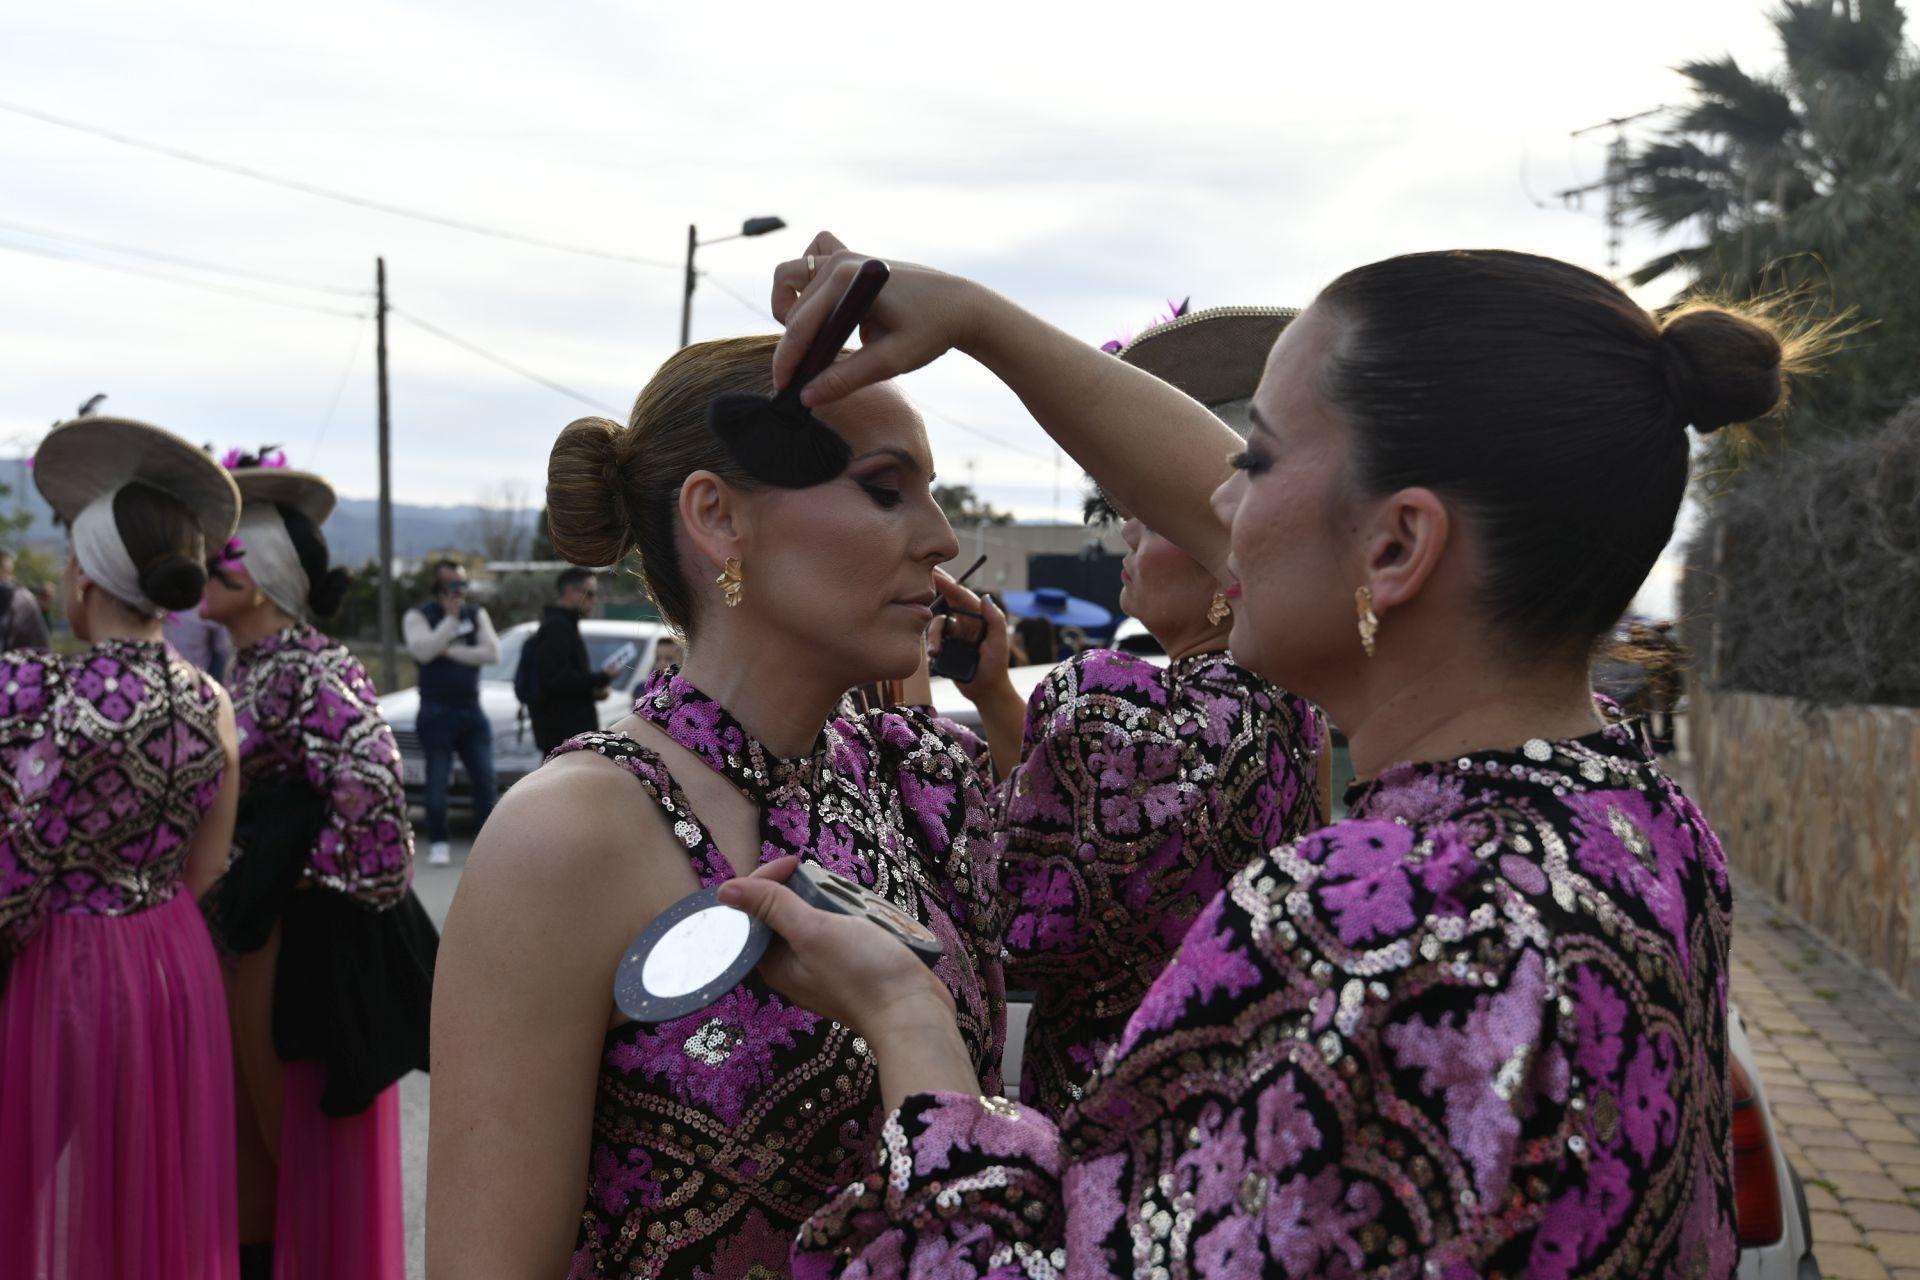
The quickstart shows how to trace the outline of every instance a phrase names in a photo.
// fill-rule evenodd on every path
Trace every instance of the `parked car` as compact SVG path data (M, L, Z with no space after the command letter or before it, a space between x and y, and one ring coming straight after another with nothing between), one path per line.
M480 702L494 732L494 760L497 788L502 792L541 764L530 725L515 694L512 683L522 649L537 629L537 623L522 623L502 632L500 660L481 670ZM656 640L671 634L665 623L590 619L580 625L592 666L604 666L624 644L633 644L637 654L613 682L612 694L598 705L599 722L604 727L626 717L643 676L651 671ZM409 799L418 800L424 794L425 760L415 727L420 697L415 687L381 697L380 707L397 736ZM454 807L470 807L472 786L456 755L449 798Z

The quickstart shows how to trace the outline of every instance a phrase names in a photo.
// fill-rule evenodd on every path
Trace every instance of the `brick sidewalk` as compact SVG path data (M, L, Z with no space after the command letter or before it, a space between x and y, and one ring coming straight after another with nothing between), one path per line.
M1920 1006L1896 993L1804 927L1748 882L1736 880L1736 926L1732 952L1732 992L1744 1017L1785 1152L1807 1185L1817 1257L1823 1275L1838 1280L1920 1280Z

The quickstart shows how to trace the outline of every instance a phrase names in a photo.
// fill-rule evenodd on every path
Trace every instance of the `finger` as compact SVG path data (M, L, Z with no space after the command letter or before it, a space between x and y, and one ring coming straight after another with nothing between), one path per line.
M945 634L947 618L943 616L935 618L927 632L927 653L929 657L937 657L940 651Z
M801 394L801 401L810 408L832 403L864 387L880 383L899 376L913 367L907 361L905 344L890 335L855 350L850 356L838 361L809 383Z
M801 863L797 855L786 855L755 868L748 878L769 880L778 883L784 883L790 879Z
M806 935L811 917L829 914L809 905L783 883L757 873L751 876L725 881L716 896L718 902L753 916L783 938Z
M961 584L943 569L935 568L933 583L937 591L953 606L978 611L980 604L980 597L969 588Z
M817 270L786 310L783 320L785 328L774 354L774 384L782 389L791 378L811 343L832 312L833 306L851 283L861 260L850 254L841 254L816 264ZM804 260L799 268L805 274Z
M807 252L818 257L827 257L848 251L848 246L830 231L821 230L809 244Z

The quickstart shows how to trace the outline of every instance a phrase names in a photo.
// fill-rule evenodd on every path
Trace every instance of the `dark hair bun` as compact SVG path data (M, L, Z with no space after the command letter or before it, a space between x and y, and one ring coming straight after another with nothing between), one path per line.
M315 615L322 618L330 617L338 611L352 582L352 575L346 568L334 567L329 569L311 584L308 597L308 605Z
M560 432L550 453L547 490L548 528L551 541L558 556L576 565L597 567L617 564L634 546L634 535L617 482L618 470L618 447L626 428L606 417L576 419Z
M155 604L169 611L184 611L196 607L201 601L207 581L207 572L204 564L178 552L167 552L147 563L139 574L140 591Z
M1678 420L1702 432L1763 417L1777 407L1783 398L1782 345L1775 333L1759 322L1717 307L1700 307L1682 311L1667 322L1660 333L1668 386Z

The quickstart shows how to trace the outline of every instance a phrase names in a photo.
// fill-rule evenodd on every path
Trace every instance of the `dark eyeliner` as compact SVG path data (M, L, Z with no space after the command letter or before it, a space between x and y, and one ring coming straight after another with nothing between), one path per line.
M1268 460L1249 447L1233 455L1228 461L1234 468L1252 475L1264 473L1270 465Z

